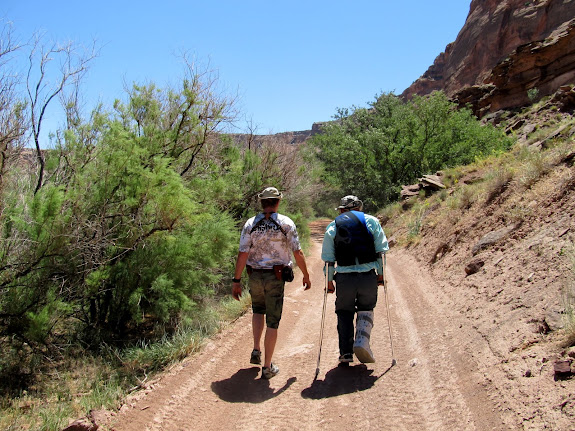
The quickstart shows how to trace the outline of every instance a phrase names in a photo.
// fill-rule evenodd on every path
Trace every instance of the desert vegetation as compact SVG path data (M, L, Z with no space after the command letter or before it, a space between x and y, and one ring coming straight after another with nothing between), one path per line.
M527 118L532 127L516 141L509 151L496 153L467 164L447 168L439 172L447 188L430 196L421 196L388 206L380 215L387 223L387 231L399 245L416 248L425 235L431 237L426 240L427 247L438 241L438 235L446 238L457 235L459 231L471 232L489 219L496 223L491 229L496 229L502 225L523 227L523 232L515 239L527 241L539 232L551 206L560 205L573 187L572 167L575 148L573 137L575 126L572 116L568 113L558 114L556 107L549 105L547 98L515 114L513 121L522 121ZM563 308L561 329L558 333L558 344L564 347L574 346L575 337L574 302L573 286L575 275L573 264L573 243L563 237L555 238L558 249L552 250L537 244L528 247L534 258L548 266L563 268L563 275L557 293ZM569 226L559 223L561 236ZM499 125L502 130L509 129L509 121ZM556 287L546 293L555 295ZM437 256L433 256L430 264L435 264ZM440 248L444 254L445 242ZM569 216L569 210L564 215Z
M80 108L81 75L92 56L75 61L73 48L43 47L40 40L29 46L14 43L7 29L4 38L1 118L3 122L0 209L0 384L2 395L0 427L58 429L69 417L112 402L151 373L199 348L204 336L215 333L223 322L232 320L246 305L229 302L228 283L237 249L240 222L256 208L256 194L267 184L289 191L281 209L299 222L310 215L308 209L315 193L305 163L294 148L272 142L266 147L250 147L234 141L223 129L235 119L233 95L220 95L213 72L187 62L178 88L161 88L153 83L135 84L111 106L96 106L85 116ZM50 143L40 141L45 109L60 102L66 115L66 125L50 137ZM25 79L9 72L13 54L25 49L30 52ZM71 68L52 70L55 59Z
M364 203L369 211L380 209L398 199L401 185L414 183L421 176L441 169L467 164L509 148L511 141L501 130L489 125L481 124L468 109L459 109L440 91L424 97L417 96L407 102L392 94L381 94L365 108L340 109L332 122L323 126L323 133L313 137L311 143L316 149L323 168L322 181L331 188L366 197Z
M93 408L113 407L128 393L138 388L151 375L200 348L205 337L215 333L249 307L249 297L237 304L228 294L241 223L257 211L257 192L271 184L286 192L280 211L294 218L304 241L307 236L306 222L316 216L333 215L333 203L345 193L363 197L367 210L398 219L389 232L408 232L398 240L413 243L432 221L429 210L440 207L444 218L476 202L493 203L509 186L533 191L541 177L573 150L565 144L550 145L545 154L515 146L504 128L482 123L466 109L459 109L440 92L406 102L392 94L382 94L366 108L340 109L322 131L301 148L270 140L259 146L233 137L225 128L236 121L235 96L221 93L215 73L187 60L178 86L165 88L154 83L136 83L111 106L95 106L86 114L81 108L81 76L96 56L93 50L77 58L71 46L18 45L5 27L0 52L0 342L0 428L58 430L71 418L81 416ZM407 208L398 202L400 186L436 170L444 170L454 189ZM45 143L40 140L44 109L59 102L66 114L66 124ZM21 51L51 55L30 55L26 79L8 72L14 54ZM61 72L54 88L47 85L51 58L59 56L70 67ZM479 166L486 172L476 186L458 186L460 177ZM514 218L526 216L518 206Z

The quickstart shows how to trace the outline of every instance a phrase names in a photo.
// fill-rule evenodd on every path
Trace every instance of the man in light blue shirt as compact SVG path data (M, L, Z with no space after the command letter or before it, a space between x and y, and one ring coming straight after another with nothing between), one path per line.
M321 258L326 263L329 293L336 291L335 309L338 320L337 326L339 339L340 363L347 364L353 361L353 353L363 363L375 362L369 343L370 334L373 326L373 310L377 303L378 285L383 283L383 261L382 256L389 248L385 234L378 219L362 212L363 204L356 196L349 195L342 198L338 208L340 215L327 226L323 241ZM354 316L357 312L357 321L354 338Z

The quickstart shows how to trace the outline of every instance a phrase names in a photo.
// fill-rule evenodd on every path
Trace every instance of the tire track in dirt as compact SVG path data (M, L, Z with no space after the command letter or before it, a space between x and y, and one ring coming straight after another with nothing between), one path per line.
M407 362L402 369L406 379L418 390L415 399L419 407L424 407L426 426L421 428L421 423L413 429L460 430L501 430L508 429L503 423L479 378L474 373L477 368L470 359L461 355L462 347L468 335L460 332L457 323L458 315L442 305L448 303L441 295L434 282L423 270L412 270L418 268L418 263L400 251L390 253L388 274L390 301L399 324L394 334L394 339L400 340L405 350L402 355Z
M475 429L470 423L469 413L454 380L454 369L445 351L445 346L440 333L441 329L434 320L433 305L428 302L422 292L417 290L418 283L413 282L412 277L404 274L399 277L392 257L389 258L392 271L388 271L389 295L392 302L396 322L400 322L394 334L394 338L399 341L402 366L398 372L400 379L404 381L404 388L408 389L408 393L398 388L399 397L394 400L399 411L405 410L406 397L410 401L411 409L407 417L417 418L418 423L414 423L410 426L430 430L457 429Z
M334 295L327 295L323 343L319 376L314 380L317 363L324 287L323 264L320 259L321 242L325 223L312 226L313 246L307 259L312 285L312 290L302 291L300 274L286 286L286 299L274 359L282 371L273 380L260 379L260 368L249 364L251 347L251 313L247 313L207 343L204 349L156 379L149 388L129 398L121 410L104 429L119 431L171 430L251 430L257 427L269 430L367 429L396 430L472 430L505 429L492 407L483 386L468 383L469 370L458 363L456 333L450 325L449 311L442 310L434 295L433 282L418 271L408 256L392 251L388 258L389 301L394 352L397 365L390 368L392 359L384 290L380 291L371 343L377 362L365 365L355 362L350 367L339 367Z

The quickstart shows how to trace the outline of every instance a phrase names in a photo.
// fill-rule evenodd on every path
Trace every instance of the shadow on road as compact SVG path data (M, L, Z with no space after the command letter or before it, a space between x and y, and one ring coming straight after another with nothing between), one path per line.
M248 403L260 403L275 397L283 392L296 381L295 377L289 378L283 387L277 390L272 389L268 380L259 377L260 371L260 367L253 367L245 369L241 369L229 378L211 383L211 390L222 400L233 403L243 402Z
M361 364L354 366L337 366L326 373L324 380L314 380L310 387L303 390L301 394L303 398L314 399L322 399L366 390L372 387L376 381L388 372L391 368L388 369L379 376L373 376L373 370L367 369L366 365Z

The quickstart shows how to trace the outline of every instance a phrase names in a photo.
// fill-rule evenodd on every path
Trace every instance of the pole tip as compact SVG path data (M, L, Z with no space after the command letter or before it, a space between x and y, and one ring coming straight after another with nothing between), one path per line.
M396 359L392 359L392 361L391 366L392 366L396 365L397 361L396 363Z

